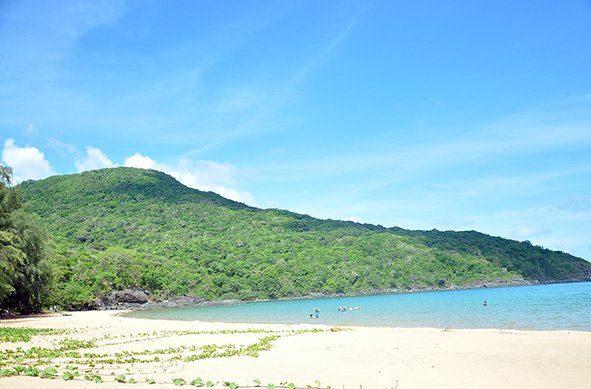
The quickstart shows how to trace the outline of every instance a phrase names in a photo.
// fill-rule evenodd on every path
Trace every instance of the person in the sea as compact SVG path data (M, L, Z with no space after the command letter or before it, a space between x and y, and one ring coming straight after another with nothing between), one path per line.
M314 315L312 314L309 315L310 319L314 319Z
M319 318L320 312L320 310L315 308L314 310L315 318Z
M488 305L486 300L484 300L483 305L483 306L487 306Z

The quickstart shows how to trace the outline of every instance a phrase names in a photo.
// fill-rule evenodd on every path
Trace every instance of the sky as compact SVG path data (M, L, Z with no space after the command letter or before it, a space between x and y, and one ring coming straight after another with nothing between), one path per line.
M129 166L155 169L172 175L187 186L216 193L261 208L280 208L324 219L336 219L414 229L473 230L567 252L591 260L591 2L579 0L465 1L326 0L322 1L188 0L106 0L72 1L0 0L0 148L2 163L13 168L15 182L108 167Z

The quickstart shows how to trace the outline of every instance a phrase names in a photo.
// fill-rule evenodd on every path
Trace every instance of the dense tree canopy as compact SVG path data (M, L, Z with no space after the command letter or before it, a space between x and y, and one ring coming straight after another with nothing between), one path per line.
M43 234L30 215L24 212L22 200L17 190L10 186L12 174L11 168L0 165L0 308L5 309L13 309L23 312L29 312L40 309L46 302L51 285L51 270L47 258Z
M129 168L115 168L25 182L20 188L32 212L39 216L54 243L52 258L55 269L57 301L68 307L82 307L114 290L130 287L142 289L155 296L192 295L209 299L238 298L246 299L292 297L316 293L361 293L375 291L462 287L492 282L537 281L554 281L591 278L591 264L579 258L522 243L477 233L425 232L320 219L276 209L262 210L225 199L215 194L187 188L166 174L155 171Z

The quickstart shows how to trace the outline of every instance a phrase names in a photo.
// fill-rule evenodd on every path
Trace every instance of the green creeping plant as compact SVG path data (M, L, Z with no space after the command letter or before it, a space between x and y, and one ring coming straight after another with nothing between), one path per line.
M52 379L56 377L57 373L57 369L51 366L49 366L39 373L39 377L41 378L48 379Z
M39 335L56 335L65 333L65 330L58 330L50 328L32 328L10 327L0 327L0 342L26 342L30 341L32 336Z
M118 375L114 377L114 379L117 382L122 383L126 383L126 379L125 375L121 374Z

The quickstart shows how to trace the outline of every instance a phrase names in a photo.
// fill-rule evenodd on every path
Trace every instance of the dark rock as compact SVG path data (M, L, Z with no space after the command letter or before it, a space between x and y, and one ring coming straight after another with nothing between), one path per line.
M146 293L138 290L127 289L125 290L112 292L108 299L112 303L110 304L116 303L120 303L143 304L148 302L148 297Z
M202 305L207 301L200 298L188 296L181 296L179 297L174 297L167 300L155 302L148 302L137 308L144 309L167 308L183 307L188 306L197 306Z
M93 309L100 310L106 310L107 308L107 302L104 300L100 298L96 298L93 303L92 306Z

